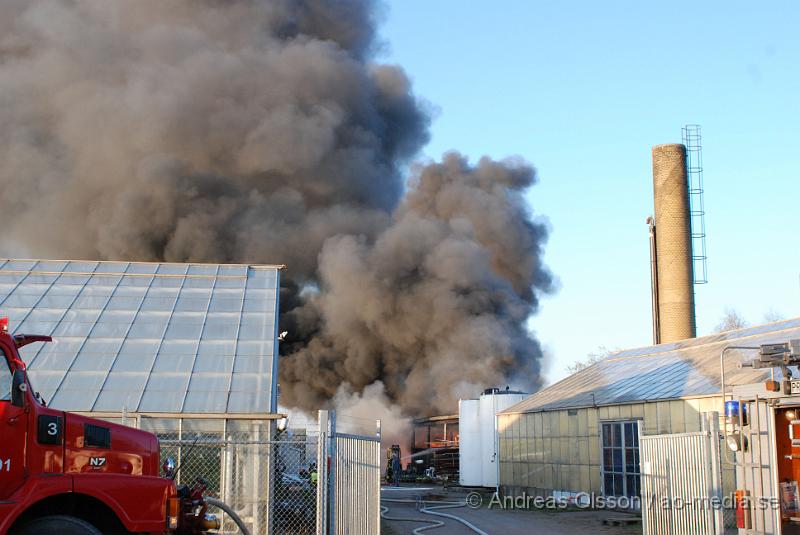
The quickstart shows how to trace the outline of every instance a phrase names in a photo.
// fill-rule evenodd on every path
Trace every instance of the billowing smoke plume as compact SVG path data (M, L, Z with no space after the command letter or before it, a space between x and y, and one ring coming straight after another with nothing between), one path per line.
M395 211L392 223L371 240L363 236L341 235L326 240L319 258L321 292L290 313L289 320L299 315L298 326L309 316L312 335L283 362L284 393L297 402L317 404L333 396L343 379L360 389L379 379L385 384L388 395L414 414L453 410L458 396L474 396L482 386L500 384L511 375L519 376L526 387L538 386L540 348L526 333L524 323L536 303L534 288L546 288L550 280L540 263L544 230L530 221L519 192L533 182L533 170L519 162L497 163L484 158L474 169L458 154L449 154L442 163L417 169L408 194Z
M0 3L0 212L3 216L2 255L22 256L184 261L286 263L283 319L291 333L281 365L282 402L311 409L332 398L343 384L354 394L381 380L387 400L412 415L453 409L456 396L511 379L536 388L540 350L523 325L551 281L540 259L545 230L528 216L520 195L534 180L533 170L523 163L483 160L474 167L454 153L439 163L417 168L405 197L404 170L428 139L428 117L400 67L374 63L376 6L369 0L128 0L112 2L81 0L6 0Z

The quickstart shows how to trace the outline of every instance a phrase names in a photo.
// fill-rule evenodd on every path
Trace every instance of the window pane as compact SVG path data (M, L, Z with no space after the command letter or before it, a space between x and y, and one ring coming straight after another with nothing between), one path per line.
M94 327L91 333L91 336L101 338L111 338L124 337L127 335L129 328L129 324L119 323L102 323L98 322Z
M183 288L207 288L209 289L213 287L214 283L214 279L210 277L201 277L197 278L188 278L185 280ZM190 274L192 269L190 268Z
M205 340L229 340L236 339L238 328L238 316L234 315L226 316L209 314L208 319L204 327L202 337Z
M630 423L625 423L625 447L632 447L635 433L635 428L634 424Z
M166 326L166 321L161 323L139 322L133 324L126 336L130 338L149 339L158 339L163 336Z
M615 448L612 450L613 454L613 472L622 472L623 468L622 455L622 449Z
M155 358L155 354L146 354L126 353L118 355L113 365L112 370L114 372L151 372Z
M83 336L88 336L94 325L93 323L82 323L64 319L55 330L53 336L57 339L64 336L72 337Z
M202 372L229 373L233 370L233 365L234 357L230 355L201 354L197 356L194 367L194 372Z
M622 444L622 424L613 424L613 445L616 447L620 447Z
M603 446L612 446L612 429L611 431L612 424L603 424Z
M623 496L623 475L614 475L614 496Z
M242 307L242 299L240 298L215 297L210 301L209 312L238 312Z
M194 340L165 340L161 345L159 355L195 355L197 352L198 341Z
M184 264L160 264L157 269L157 273L162 274L180 275L187 273L187 266Z
M236 354L236 342L232 340L204 340L199 343L197 350L197 355L232 356Z
M6 298L2 303L4 308L11 307L32 307L38 302L40 298L35 295L31 295L17 294L15 293Z
M188 388L190 391L211 392L227 392L231 381L230 374L218 373L192 373Z
M12 375L3 351L0 349L0 357L3 361L0 365L0 401L9 401L10 397L12 382Z
M625 470L630 473L637 472L636 461L636 450L630 448L626 448L625 453Z
M268 408L269 393L261 392L237 392L233 391L229 393L228 402L228 412L231 413L243 412L252 413L266 412Z
M76 352L64 351L66 352L53 352L41 353L31 367L32 370L63 371L67 371L71 366L76 357Z
M267 358L271 357L275 348L275 340L266 340L264 341L241 341L238 343L237 352L238 355L257 356L261 356Z
M209 392L205 391L189 391L184 402L183 411L188 412L206 413L209 412L225 412L228 399L228 395L227 391L213 391Z
M189 372L192 370L196 356L194 355L167 355L159 354L153 366L153 373L170 372Z
M238 373L255 372L268 372L272 370L272 359L259 356L241 355L241 354L235 357L234 371Z
M639 477L634 475L628 475L626 479L626 484L627 486L626 491L626 495L630 497L639 496Z
M252 322L242 323L239 332L239 339L244 340L263 340L272 339L274 336L274 325L270 320L269 324L265 322L259 323Z
M56 309L69 307L74 299L74 296L70 295L52 295L48 293L48 294L41 298L37 305L39 307L43 307ZM22 298L27 296L18 296ZM17 305L21 307L25 305Z
M605 471L613 471L613 457L612 453L614 450L610 448L604 448L603 453L603 467Z
M141 306L141 311L170 311L173 309L176 299L173 297L161 297L148 296L144 300Z
M175 310L178 311L205 312L208 308L209 302L209 298L199 297L186 297L182 296L178 298L175 306Z
M106 310L137 310L142 302L143 297L129 296L120 296L114 295L109 300L106 306Z
M78 371L84 371L89 372L96 371L107 372L110 370L116 356L116 353L105 354L89 353L81 352L75 359L70 368L70 373Z
M610 474L606 474L604 477L604 495L609 496L614 496L614 476Z
M172 322L166 332L165 338L170 339L194 339L199 338L200 334L202 331L202 324L176 323Z
M154 273L157 269L157 264L145 263L131 263L127 268L127 273L134 274L150 274Z

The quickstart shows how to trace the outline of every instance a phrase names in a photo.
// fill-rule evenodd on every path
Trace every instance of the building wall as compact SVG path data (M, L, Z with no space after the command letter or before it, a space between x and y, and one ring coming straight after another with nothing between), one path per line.
M502 492L507 495L521 494L549 496L556 492L602 494L600 424L607 421L636 420L644 419L645 435L701 431L700 413L715 411L722 412L721 397L702 398L577 409L517 414L502 414L498 416L500 473L499 480Z

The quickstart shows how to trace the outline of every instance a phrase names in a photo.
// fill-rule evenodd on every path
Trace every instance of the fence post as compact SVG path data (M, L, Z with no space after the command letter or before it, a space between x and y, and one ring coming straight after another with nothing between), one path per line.
M651 512L649 509L650 502L649 497L646 493L650 491L650 480L646 479L650 476L650 468L649 463L640 466L640 510L642 517L642 521L643 533L648 534L648 526L650 521L649 517ZM643 452L647 446L643 440L644 434L644 419L637 420L637 431L639 444L640 460ZM600 485L603 485L602 480ZM602 433L601 440L602 442Z
M317 456L317 504L316 535L326 535L328 523L328 483L329 479L327 458L328 454L329 426L329 412L321 409L318 413L318 433Z
M336 530L337 500L338 481L337 480L337 440L336 411L329 411L329 435L327 457L329 460L329 479L326 481L328 501L328 534L333 535L338 535Z
M373 495L378 497L377 506L375 509L375 515L374 534L380 534L381 530L381 508L380 504L381 484L381 468L380 464L381 460L381 454L382 424L379 418L376 422L376 430L377 444L373 447L378 450L376 457L378 461L377 473L374 482L375 487L371 491ZM401 461L401 469L402 467L402 459Z
M224 436L225 444L223 453L224 457L224 461L222 497L223 501L229 503L233 495L234 469L234 455L233 436L228 432L227 420L225 420Z
M253 475L252 496L253 508L252 512L253 516L253 530L252 535L262 535L262 529L261 508L259 504L260 484L262 479L261 472L261 463L257 451L258 446L252 444L245 447L248 457L252 459ZM266 490L268 498L267 503L274 501L271 498L273 488L272 479L274 471L271 465L268 469L268 487ZM271 519L271 515L268 510L266 516L266 529L265 534L272 533ZM254 430L254 440L255 444L259 444L261 440L260 426L256 426ZM271 421L267 424L268 442L272 435L272 429L273 425ZM276 461L271 451L268 457L273 465Z
M718 501L718 505L714 509L715 535L724 535L725 531L724 520L724 511L722 506L724 495L722 476L720 448L720 437L719 412L711 412L705 414L710 420L709 424L710 438L710 456L712 480L713 485L712 492L714 496Z

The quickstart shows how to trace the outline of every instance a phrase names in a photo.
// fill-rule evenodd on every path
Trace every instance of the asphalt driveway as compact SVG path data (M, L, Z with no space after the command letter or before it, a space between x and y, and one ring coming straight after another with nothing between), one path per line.
M635 519L635 517L611 511L569 511L489 509L486 505L476 509L461 506L467 497L467 492L460 490L444 490L440 487L385 487L382 491L382 504L385 508L383 524L392 535L413 535L414 529L431 526L423 532L435 535L466 535L479 533L471 528L493 535L575 535L581 533L641 535L641 525L613 526L603 525L603 520L614 519ZM458 519L427 514L419 509L426 508L434 512L452 516Z

